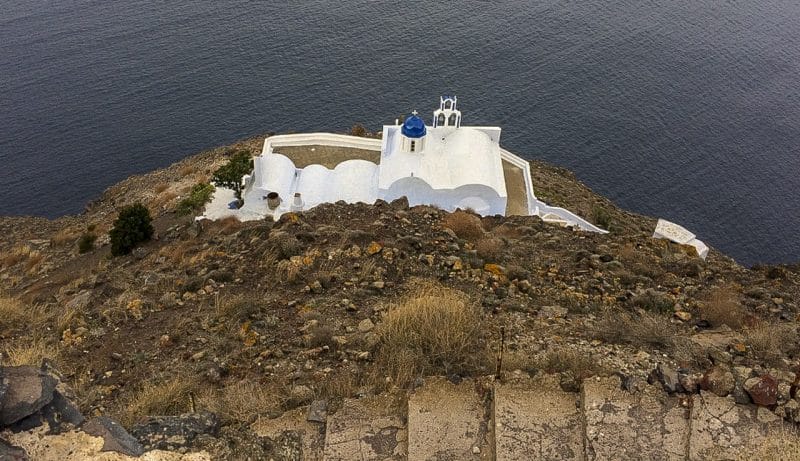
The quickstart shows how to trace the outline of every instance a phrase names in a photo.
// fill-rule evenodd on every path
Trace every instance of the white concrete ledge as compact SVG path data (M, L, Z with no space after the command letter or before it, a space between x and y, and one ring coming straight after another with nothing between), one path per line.
M303 133L301 134L295 134L277 135L266 138L262 151L262 155L271 154L275 148L286 147L296 147L316 145L321 145L348 148L371 150L381 152L381 139L366 138L354 136L329 133Z

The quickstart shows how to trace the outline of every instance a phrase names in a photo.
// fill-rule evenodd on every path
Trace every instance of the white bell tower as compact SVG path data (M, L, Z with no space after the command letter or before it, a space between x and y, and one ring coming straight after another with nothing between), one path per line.
M457 96L440 96L440 108L434 112L433 127L451 127L456 128L461 126L461 112L457 108Z

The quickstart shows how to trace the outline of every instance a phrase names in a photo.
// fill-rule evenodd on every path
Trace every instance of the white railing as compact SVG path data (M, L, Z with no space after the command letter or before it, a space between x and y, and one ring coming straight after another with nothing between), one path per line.
M591 223L572 212L563 208L550 206L536 198L533 188L529 162L514 154L502 148L500 150L502 159L521 169L523 173L528 202L528 211L530 215L535 215L543 218L549 214L557 216L560 220L543 219L549 222L557 222L562 221L569 225L577 226L583 230L602 233L609 232Z
M368 150L381 151L381 139L366 138L346 135L327 133L303 133L297 134L276 135L266 138L264 144L262 151L262 155L271 154L275 148L286 147L297 147L315 145L320 145Z

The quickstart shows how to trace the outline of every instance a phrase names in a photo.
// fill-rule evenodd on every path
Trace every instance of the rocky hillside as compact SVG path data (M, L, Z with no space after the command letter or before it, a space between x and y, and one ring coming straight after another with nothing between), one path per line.
M404 460L413 449L409 395L440 375L451 383L472 382L489 401L484 430L488 446L501 447L504 439L494 428L505 419L498 386L532 378L525 392L536 392L542 378L586 407L586 382L617 382L619 392L654 392L683 406L686 420L694 421L692 403L716 399L793 424L800 422L798 379L800 276L798 265L746 268L712 249L706 261L699 259L693 249L650 238L656 220L622 211L578 182L568 171L535 161L531 165L537 196L572 210L613 229L605 236L548 225L534 217L479 217L466 212L448 213L432 207L409 207L403 200L372 205L325 204L302 214L287 214L278 223L225 221L199 224L174 212L177 202L237 149L260 150L261 137L194 156L163 170L131 178L109 189L81 215L50 220L19 217L0 218L0 327L1 377L10 389L22 382L57 383L81 419L41 424L55 394L27 401L27 410L5 420L0 437L44 458L47 452L28 439L34 431L65 432L77 438L106 434L97 449L118 435L152 458L188 453L218 459L310 459L324 450L305 443L289 420L320 424L313 430L325 436L347 412L374 399L397 420L393 456ZM157 237L125 256L111 258L107 234L121 205L143 202L153 214ZM609 459L608 447L590 450L583 433L575 459ZM476 457L501 459L499 448L477 448ZM81 254L77 247L87 233L97 237L93 248ZM688 445L678 451L688 459L713 459L708 450L691 455ZM164 431L184 434L168 440L152 436ZM616 459L639 459L643 448ZM578 414L585 428L592 412ZM18 424L38 414L38 424ZM437 430L431 421L420 433ZM11 404L0 405L0 417Z

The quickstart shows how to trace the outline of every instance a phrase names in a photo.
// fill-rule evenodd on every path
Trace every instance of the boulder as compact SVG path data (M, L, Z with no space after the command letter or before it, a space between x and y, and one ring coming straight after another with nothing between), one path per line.
M678 372L673 368L660 362L651 375L651 383L655 383L656 381L661 384L665 391L669 393L674 393L683 391L683 388L680 382Z
M3 406L4 397L8 389L9 384L8 379L4 375L3 368L0 368L0 411Z
M134 457L140 456L144 453L144 449L141 443L127 432L119 423L107 417L101 416L92 419L82 425L81 430L90 435L103 438L104 443L101 451L111 451Z
M0 439L0 460L5 461L27 461L30 459L24 449L14 446L2 439Z
M3 396L2 405L0 409L0 427L7 426L23 419L37 412L52 401L55 388L58 383L57 379L35 367L25 366L0 368L6 388Z
M700 384L702 389L709 391L718 396L724 397L732 393L735 386L735 380L733 374L727 366L721 365L715 365L705 373Z
M174 450L186 447L190 447L198 436L206 434L215 436L220 426L218 417L214 414L209 412L200 412L198 413L189 413L178 416L159 416L149 417L144 423L133 426L131 432L143 445L148 450L156 449L169 450Z
M317 422L321 423L325 423L327 419L328 400L314 400L310 405L308 410L307 421Z
M744 384L744 388L747 392L755 404L762 406L771 406L777 404L778 388L777 380L770 375L768 374L759 377L749 378Z
M15 432L26 431L42 425L46 422L48 425L48 434L56 434L71 430L81 425L85 420L77 405L60 390L56 389L53 393L53 397L52 401L36 412L12 424L9 429ZM59 384L58 388L65 385Z

